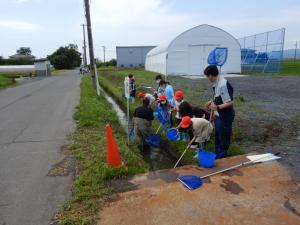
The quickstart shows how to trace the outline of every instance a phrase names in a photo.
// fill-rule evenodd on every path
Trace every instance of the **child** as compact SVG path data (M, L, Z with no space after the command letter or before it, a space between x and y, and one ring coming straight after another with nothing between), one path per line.
M165 131L169 128L171 127L170 122L170 116L169 112L171 108L168 101L167 102L167 97L164 95L160 95L158 101L158 103L155 108L157 113L158 113L158 118L162 125L162 130Z
M196 144L197 145L193 147L198 147L202 148L204 142L209 140L212 132L213 130L213 126L210 122L203 118L192 118L188 116L184 117L183 116L181 123L180 122L180 127L183 129L187 129L192 131L193 138L191 140L189 144L191 145L191 144L195 145Z
M155 99L156 100L154 96L152 94L144 92L139 92L138 95L139 98L145 99L145 98L149 99L150 105L151 108L155 103Z
M174 108L177 112L175 116L176 120L176 124L179 125L181 121L181 118L183 117L180 116L179 109L180 104L184 102L184 94L181 90L177 90L179 91L176 91L174 96L175 102L175 106Z

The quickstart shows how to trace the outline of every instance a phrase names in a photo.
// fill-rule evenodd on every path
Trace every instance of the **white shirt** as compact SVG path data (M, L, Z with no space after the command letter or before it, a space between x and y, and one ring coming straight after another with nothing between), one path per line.
M175 100L175 104L176 110L180 110L179 109L179 107L182 102L184 102L184 98L183 100L179 102ZM176 116L175 114L175 118L180 119L182 118L179 113L179 111L177 111Z
M155 100L155 98L152 94L146 93L145 98L149 99L149 104L151 105Z
M221 96L223 103L229 102L232 101L232 100L229 94L227 86L227 80L221 75L219 75L217 81L213 84L214 92L214 98Z

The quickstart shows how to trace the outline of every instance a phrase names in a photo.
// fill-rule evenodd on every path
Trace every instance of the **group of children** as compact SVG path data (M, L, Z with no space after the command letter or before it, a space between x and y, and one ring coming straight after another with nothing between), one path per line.
M174 93L173 87L169 82L164 80L160 74L155 77L157 87L153 90L153 94L144 92L138 93L138 97L142 99L142 105L135 110L133 119L135 134L139 141L144 145L148 135L151 133L151 124L154 119L158 118L164 131L175 126L179 130L178 140L185 141L190 141L189 146L196 148L202 146L205 141L209 140L213 130L213 123L215 126L215 149L217 158L226 157L230 142L232 130L232 124L234 119L233 98L233 89L229 82L219 75L218 67L214 66L209 66L205 69L204 73L212 84L214 95L213 99L207 102L204 109L190 105L184 98L184 91L178 90Z

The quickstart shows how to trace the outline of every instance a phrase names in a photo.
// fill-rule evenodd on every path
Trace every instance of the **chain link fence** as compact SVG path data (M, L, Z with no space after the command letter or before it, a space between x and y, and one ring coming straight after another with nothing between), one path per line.
M265 72L279 73L281 70L281 65L283 57L283 52L285 32L285 27L277 30L266 32L245 37L238 39L241 46L242 71Z

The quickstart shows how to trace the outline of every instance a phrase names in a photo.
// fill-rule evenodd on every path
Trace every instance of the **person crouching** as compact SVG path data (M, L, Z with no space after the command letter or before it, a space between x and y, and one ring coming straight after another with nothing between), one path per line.
M203 148L203 146L204 142L209 140L211 135L213 131L213 125L207 120L203 118L192 118L188 116L184 116L186 117L183 117L181 123L180 122L180 127L183 129L191 130L193 134L194 137L190 141L189 145L198 145L194 147Z
M150 102L148 98L144 98L142 104L142 106L137 107L134 112L133 117L134 131L136 135L136 137L139 143L144 146L145 144L146 146L146 140L151 131L152 120L154 119L153 115L153 111L150 106Z

